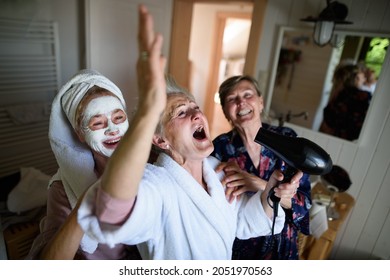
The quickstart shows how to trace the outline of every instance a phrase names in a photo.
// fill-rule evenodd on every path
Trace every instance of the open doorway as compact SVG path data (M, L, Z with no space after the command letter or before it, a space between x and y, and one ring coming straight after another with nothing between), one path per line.
M228 4L220 5L199 3L194 5L191 33L190 42L189 59L191 63L190 81L190 89L195 95L199 104L209 121L211 135L213 138L224 132L230 131L230 125L225 118L220 107L219 101L216 97L219 85L227 78L236 75L243 74L251 24L252 9L252 5L246 5Z
M245 59L249 37L251 23L250 14L240 14L235 13L227 15L219 16L218 20L225 24L222 32L215 34L215 38L222 41L221 48L217 55L215 55L216 62L210 65L211 77L208 81L207 90L208 93L207 98L208 104L214 108L208 108L207 113L211 116L210 123L210 131L213 138L231 129L230 125L224 116L217 91L220 84L229 77L236 75L242 75L244 72ZM214 102L209 102L209 95L214 94L213 99ZM216 80L217 84L213 84L214 80ZM215 79L213 75L218 75Z
M215 138L218 134L229 130L230 126L226 120L219 105L214 100L219 84L228 76L245 73L255 76L255 67L257 59L258 47L263 16L266 4L264 0L244 1L195 1L175 0L174 10L169 67L170 72L180 84L188 88L194 95L198 103L210 122L211 137ZM235 47L232 42L223 45L225 30L241 25L242 30L238 33L243 37L234 40L240 47L241 53L235 57L226 53ZM253 16L255 9L257 17ZM227 37L232 35L226 35L225 42Z

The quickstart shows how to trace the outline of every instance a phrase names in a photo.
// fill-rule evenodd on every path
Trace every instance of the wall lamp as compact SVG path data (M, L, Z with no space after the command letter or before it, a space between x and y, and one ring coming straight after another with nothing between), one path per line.
M348 9L346 5L338 2L334 1L327 0L327 7L316 17L311 16L301 19L301 21L308 22L313 22L315 23L313 35L313 40L317 45L322 47L330 43L334 46L339 45L337 36L333 36L333 32L336 24L352 24L352 22L344 20L348 14Z

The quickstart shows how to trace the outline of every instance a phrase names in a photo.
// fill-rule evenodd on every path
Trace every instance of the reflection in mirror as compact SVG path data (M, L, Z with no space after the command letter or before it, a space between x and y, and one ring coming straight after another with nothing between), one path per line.
M324 47L318 47L312 40L312 29L298 29L286 27L281 27L277 47L279 51L275 56L266 103L266 110L275 123L282 125L287 122L318 131L323 119L323 109L327 105L333 84L333 75L336 68L340 63L353 63L367 66L375 71L375 80L379 79L382 65L389 43L390 34L373 34L345 31L335 31L335 36L332 44Z

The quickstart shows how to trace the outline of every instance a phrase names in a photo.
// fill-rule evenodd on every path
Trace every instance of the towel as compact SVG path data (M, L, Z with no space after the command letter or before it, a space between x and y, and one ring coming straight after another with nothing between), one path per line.
M39 170L32 167L20 167L21 178L17 185L12 189L7 198L7 207L9 211L20 214L25 211L31 210L35 208L45 206L47 198L47 189L46 187L50 179L50 176L44 173Z
M76 112L78 105L88 90L95 85L103 88L111 92L117 96L121 101L125 109L126 108L124 99L121 92L119 88L108 79L95 70L84 69L82 70L67 82L61 89L58 95L61 101L62 107L68 118L73 128L77 127L76 126Z
M68 81L60 90L54 99L52 104L49 128L49 138L51 147L58 163L59 169L51 181L60 179L64 186L67 197L72 208L74 208L78 199L84 192L89 187L98 179L94 171L95 163L89 147L85 144L80 142L74 131L76 124L76 110L79 103L87 91L92 87L96 85L106 89L116 95L121 101L125 109L125 101L119 88L108 79L95 70L84 69L79 72ZM94 248L98 244L90 244L86 237L81 241L81 246L84 251L93 252Z

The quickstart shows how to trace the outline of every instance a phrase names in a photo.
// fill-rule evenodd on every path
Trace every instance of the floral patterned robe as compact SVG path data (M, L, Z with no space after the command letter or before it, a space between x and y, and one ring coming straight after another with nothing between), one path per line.
M309 210L311 206L311 187L308 174L304 174L300 181L300 185L296 194L292 200L292 209L284 209L286 216L285 225L281 233L273 236L263 236L244 240L236 239L233 246L233 259L298 259L298 233L300 232L306 235L310 235L309 224ZM270 150L262 146L260 154L260 163L258 168L255 167L238 133L234 130L227 133L219 135L214 141L214 150L212 155L224 162L231 161L236 161L239 165L241 169L256 175L265 180L269 180L273 170L282 168L283 162ZM294 130L286 127L279 127L273 126L263 123L262 127L275 132L293 137L297 136Z

